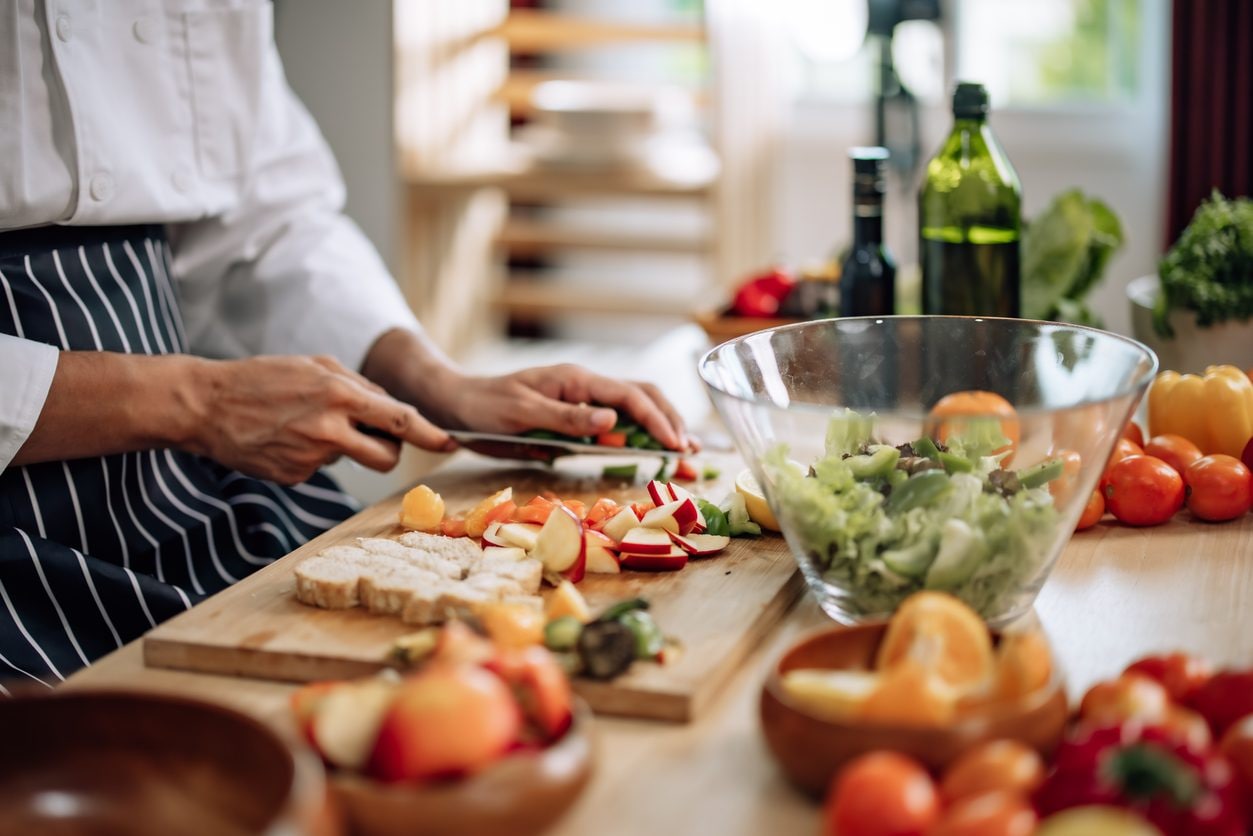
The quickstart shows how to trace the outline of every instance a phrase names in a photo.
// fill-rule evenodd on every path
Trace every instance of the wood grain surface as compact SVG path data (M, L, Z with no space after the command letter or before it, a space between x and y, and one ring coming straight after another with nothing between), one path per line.
M594 613L621 599L645 596L660 627L683 645L678 660L664 665L637 662L628 673L609 682L577 681L576 688L597 713L686 722L719 690L752 648L773 628L803 589L799 573L781 537L733 539L731 547L716 557L692 561L680 572L589 575L579 586ZM342 525L191 610L155 628L144 640L144 656L149 666L299 682L366 675L389 665L388 652L396 638L416 629L394 617L374 615L362 609L322 610L299 603L294 597L294 567L300 560L329 546L365 537L398 535L399 498L393 497L368 508ZM503 486L512 486L520 503L543 490L590 503L603 494L625 501L647 499L642 485L607 484L598 477L605 460L586 458L563 461L556 467L503 469L483 464L448 471L425 481L443 495L451 512L466 509ZM700 494L719 500L731 487L738 461L727 457L719 480L691 486ZM641 481L657 465L641 459Z

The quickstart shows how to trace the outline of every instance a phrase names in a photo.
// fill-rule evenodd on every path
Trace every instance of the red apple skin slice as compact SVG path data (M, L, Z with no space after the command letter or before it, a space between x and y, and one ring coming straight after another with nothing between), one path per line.
M671 501L681 501L687 499L694 499L693 495L683 487L673 482L666 483L667 490Z
M325 760L334 766L350 770L360 770L365 764L373 748L385 715L398 692L396 684L380 680L363 680L359 682L348 682L329 692L322 701L312 719L311 728L311 740Z
M684 568L688 561L688 554L679 548L674 548L667 554L644 554L622 553L620 557L622 568L635 571L676 571Z
M699 510L693 499L689 498L679 501L679 505L673 513L678 527L678 533L685 535L693 531L699 520Z
M721 552L729 546L730 538L723 535L712 535L692 533L687 535L670 535L674 543L694 558L711 556Z
M549 517L540 530L532 556L540 560L546 569L553 572L564 573L585 562L586 547L582 523L574 513L563 506L558 505L554 507Z
M628 552L636 554L663 554L669 552L673 547L668 533L665 530L642 527L630 530L619 545L622 552Z
M578 584L584 579L587 569L587 558L586 543L580 552L575 564L564 571L560 572L560 576L574 584Z
M659 507L675 500L667 484L656 480L651 480L647 485L646 489L653 504Z
M616 544L612 539L597 531L586 531L585 536L586 560L586 572L594 574L615 574L621 572L616 553Z
M499 522L492 522L485 531L482 537L482 542L488 546L507 547L515 546L516 544L501 536L500 532L503 524Z
M682 527L680 523L674 516L682 505L682 501L673 501L665 504L660 505L646 513L640 522L640 527L651 528L681 533Z
M639 519L631 508L628 506L621 509L602 526L600 531L616 543L621 541L631 529L639 527Z

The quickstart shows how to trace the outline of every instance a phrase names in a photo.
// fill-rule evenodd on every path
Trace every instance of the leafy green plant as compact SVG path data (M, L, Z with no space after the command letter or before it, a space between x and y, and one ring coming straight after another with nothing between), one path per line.
M1204 327L1230 319L1247 319L1253 316L1253 201L1248 198L1227 199L1215 190L1210 198L1201 204L1178 240L1158 265L1161 286L1154 312L1154 328L1162 337L1174 336L1167 317L1172 309L1194 310L1199 325Z
M1086 305L1085 297L1101 281L1109 261L1124 241L1121 223L1110 207L1099 199L1087 197L1077 188L1058 194L1045 210L1027 225L1022 241L1022 311L1024 317L1099 326L1102 320Z

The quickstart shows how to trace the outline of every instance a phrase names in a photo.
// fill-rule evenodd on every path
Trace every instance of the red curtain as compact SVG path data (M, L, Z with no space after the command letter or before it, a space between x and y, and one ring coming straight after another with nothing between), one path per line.
M1165 246L1173 244L1199 204L1215 187L1229 197L1253 195L1253 0L1173 0L1172 88L1170 182Z

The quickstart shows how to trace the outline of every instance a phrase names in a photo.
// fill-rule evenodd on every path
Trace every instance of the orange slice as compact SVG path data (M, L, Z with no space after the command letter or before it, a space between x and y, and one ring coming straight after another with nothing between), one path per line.
M878 687L862 700L857 710L857 716L869 722L920 727L938 727L950 724L956 715L957 705L956 694L928 669L914 659L907 659L880 673Z
M907 662L917 663L931 676L950 689L959 697L985 688L994 673L994 658L990 633L981 618L965 603L946 593L923 591L906 599L891 620L878 652L876 664L882 673Z
M1041 631L1032 629L1018 632L1007 632L1002 637L997 651L995 693L1000 699L1011 700L1027 696L1046 686L1053 677L1053 661L1048 643Z
M465 536L474 537L481 537L490 523L490 518L497 507L512 501L512 488L507 487L480 502L466 515Z

